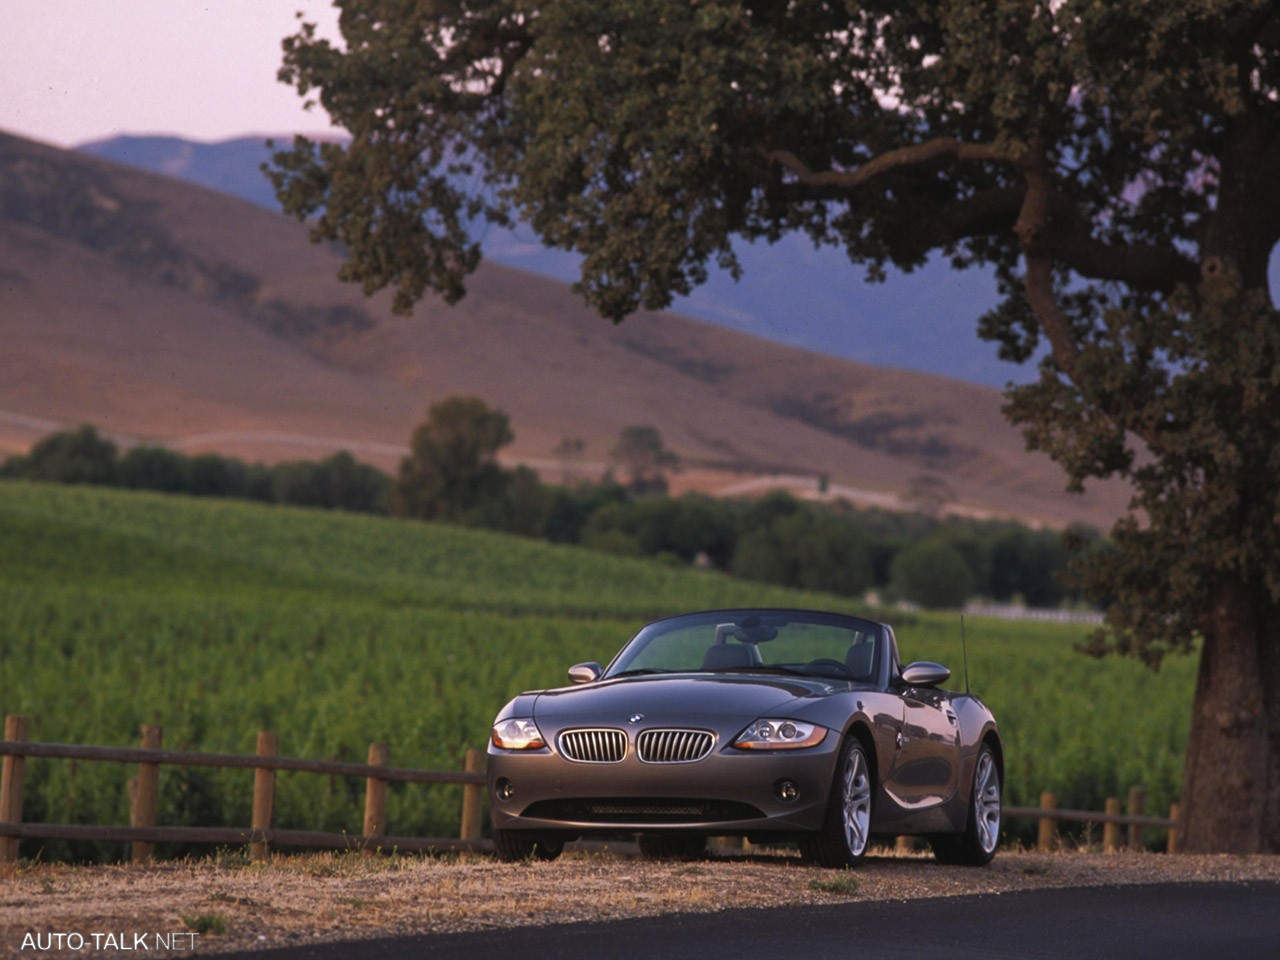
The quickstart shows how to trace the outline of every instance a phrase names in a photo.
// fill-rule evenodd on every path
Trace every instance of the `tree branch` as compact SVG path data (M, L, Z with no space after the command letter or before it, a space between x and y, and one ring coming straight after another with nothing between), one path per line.
M1196 283L1199 266L1175 250L1148 245L1106 243L1096 238L1068 198L1053 188L1046 158L1038 212L1034 217L1040 234L1036 241L1045 254L1088 279L1122 282L1140 289L1168 292L1179 282ZM995 161L1017 163L1026 175L1027 154L983 144L969 144L950 138L937 138L924 143L900 148L878 155L855 170L814 171L792 151L757 149L776 171L780 166L795 177L787 184L774 179L770 188L776 196L790 195L816 199L837 199L880 175L897 168L948 158L964 161ZM1000 235L1022 223L1024 229L1029 227L1025 188L1012 186L983 189L939 211L937 217L896 223L885 231L894 258L906 261L917 259L926 251L975 236Z
M1013 229L1021 244L1026 265L1024 283L1028 304L1050 342L1054 362L1068 379L1076 381L1076 366L1079 352L1069 320L1061 310L1054 295L1052 274L1053 260L1048 237L1054 193L1045 147L1042 141L1033 140L1021 162L1026 183L1023 205Z
M1199 268L1195 261L1174 249L1145 244L1113 244L1097 239L1072 204L1062 193L1054 191L1049 198L1049 221L1043 225L1049 233L1041 239L1052 255L1081 276L1091 279L1121 282L1138 289L1169 292L1179 283L1196 283L1199 276Z
M904 166L918 165L941 159L954 159L962 161L997 161L1016 163L1019 158L1019 152L986 144L971 144L943 137L889 151L872 158L855 170L831 170L815 172L799 157L787 150L772 150L762 147L757 148L766 160L780 165L792 173L801 184L812 187L854 188L890 170Z

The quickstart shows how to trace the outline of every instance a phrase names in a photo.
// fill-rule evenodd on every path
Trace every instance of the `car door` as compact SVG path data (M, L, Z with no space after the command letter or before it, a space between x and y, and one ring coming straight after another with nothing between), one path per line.
M933 688L903 686L900 691L902 722L896 760L889 788L900 806L908 810L919 811L939 806L954 795L958 783L959 731L957 718L946 692Z

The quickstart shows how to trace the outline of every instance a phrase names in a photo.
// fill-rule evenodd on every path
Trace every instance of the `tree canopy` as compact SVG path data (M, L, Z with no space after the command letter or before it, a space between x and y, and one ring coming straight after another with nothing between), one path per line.
M1280 7L1271 0L1206 0L1169 4L1083 0L883 0L777 3L766 0L438 0L343 0L341 49L304 28L286 43L282 78L317 98L352 138L348 144L299 142L276 157L273 175L287 210L312 220L315 239L340 241L349 253L343 274L371 290L391 286L403 311L430 287L456 301L480 255L474 235L484 222L527 221L545 243L584 255L579 290L604 316L618 320L640 307L660 308L704 280L709 263L737 271L734 238L774 240L791 231L840 248L874 280L890 265L909 271L939 251L957 267L994 269L1004 300L978 324L1006 358L1025 362L1046 346L1038 382L1009 390L1007 412L1033 445L1062 463L1070 487L1117 474L1134 482L1133 512L1113 532L1114 549L1089 553L1079 575L1110 601L1108 630L1092 648L1136 654L1155 666L1166 653L1203 646L1184 798L1189 849L1280 850L1280 320L1267 292L1267 261L1280 232Z

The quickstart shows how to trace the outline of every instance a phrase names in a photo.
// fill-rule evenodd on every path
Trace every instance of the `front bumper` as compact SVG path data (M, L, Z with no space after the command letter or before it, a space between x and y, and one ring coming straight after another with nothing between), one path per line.
M817 830L823 824L841 737L830 731L821 745L803 750L741 751L728 746L724 737L706 758L692 763L644 763L632 749L618 763L587 763L570 761L551 747L532 752L505 751L489 746L488 784L492 826L497 829L547 831L580 835L675 831L704 834L792 834ZM798 795L789 801L779 797L778 784L784 780L794 784ZM504 800L497 785L510 785L511 796Z

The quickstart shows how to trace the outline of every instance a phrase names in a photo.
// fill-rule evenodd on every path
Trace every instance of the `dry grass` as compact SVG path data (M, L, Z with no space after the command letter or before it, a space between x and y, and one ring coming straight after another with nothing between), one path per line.
M0 955L17 957L27 932L134 932L204 930L198 943L201 953L312 942L601 920L671 913L818 903L963 895L1048 887L1258 879L1280 881L1280 857L1002 853L988 869L942 867L924 855L898 855L885 851L850 874L811 868L788 854L716 857L694 862L651 863L604 854L571 853L553 863L501 864L487 856L415 857L335 853L276 857L268 864L249 864L240 853L223 853L204 860L139 867L24 864L0 868Z

